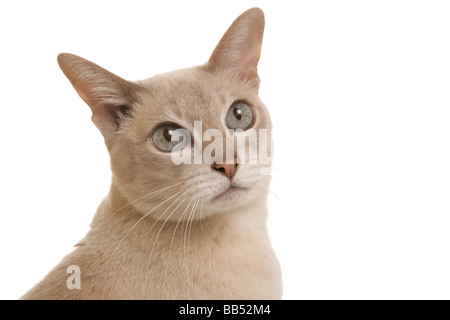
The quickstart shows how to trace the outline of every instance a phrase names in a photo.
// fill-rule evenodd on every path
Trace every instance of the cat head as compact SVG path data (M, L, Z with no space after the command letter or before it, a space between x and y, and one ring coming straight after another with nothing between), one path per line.
M101 132L110 153L113 183L125 199L143 214L149 214L156 207L166 210L168 219L179 219L201 207L204 215L249 205L255 201L265 201L270 177L267 172L270 162L261 161L260 152L263 148L270 155L270 139L271 121L267 109L258 97L259 81L257 66L260 56L264 26L264 15L260 9L255 8L247 11L237 18L224 35L205 65L171 72L140 81L131 82L123 79L89 61L74 55L63 53L58 56L59 65L77 92L92 110L92 120ZM258 143L253 153L257 152L256 161L249 163L252 151L250 144ZM237 140L240 136L244 152L239 153ZM261 150L260 143L267 143ZM174 138L179 132L181 138ZM210 154L209 161L205 156Z

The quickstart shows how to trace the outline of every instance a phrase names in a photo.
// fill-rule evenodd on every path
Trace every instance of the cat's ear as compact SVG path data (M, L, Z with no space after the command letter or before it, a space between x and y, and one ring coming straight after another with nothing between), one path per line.
M258 8L252 8L243 13L236 19L223 36L209 60L207 66L221 69L230 70L238 75L242 78L259 84L259 78L257 72L257 65L259 61L262 44L265 21L263 11Z
M107 142L111 140L119 128L121 122L125 116L129 115L131 106L134 101L134 93L136 84L127 81L119 77L97 65L87 60L72 54L63 53L58 56L58 64L81 98L88 104L92 111L92 120L99 129Z

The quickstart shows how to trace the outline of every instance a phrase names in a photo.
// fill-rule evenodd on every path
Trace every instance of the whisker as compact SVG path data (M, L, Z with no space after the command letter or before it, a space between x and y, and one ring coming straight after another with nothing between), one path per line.
M171 253L174 239L178 226L180 222L184 217L186 213L194 199L195 198L192 198L184 210L182 214L178 220L173 233L172 235L171 242L169 249L169 257L167 261L170 261ZM168 278L168 268L166 268L165 279L165 284Z
M204 198L201 198L200 213L200 224L203 234L205 235L204 229L203 226L203 210Z
M148 278L148 273L150 268L150 264L153 254L154 249L158 238L165 225L168 221L170 218L182 204L187 198L184 198L176 207L165 220L159 230L154 241L148 261L147 265L146 278L147 280ZM177 201L189 191L187 189L181 196L174 201L175 204Z
M183 253L184 261L186 268L187 278L189 278L189 266L187 257L186 252L186 242L187 232L189 225L189 224L191 217L195 211L196 206L194 205L198 202L195 202L192 207L190 214L189 214L187 219L186 226L184 233L183 246ZM193 197L194 199L196 198L194 197ZM189 252L188 253L189 255Z
M169 207L165 209L161 215L156 219L152 226L149 230L148 233L148 235L156 224L164 215L182 196L188 192L188 190L186 190L175 200L174 201Z
M166 187L164 187L158 190L153 191L134 200L128 203L117 210L111 214L104 220L102 221L100 225L104 224L105 223L116 214L127 207L135 203L140 200L144 199L147 200L153 196L154 196L168 189L178 185L184 182L185 181L182 181ZM133 210L133 208L131 208L124 217L128 216Z
M285 202L280 199L277 194L276 194L269 188L263 184L262 183L258 183L257 186L260 186L266 189L267 190L280 201L280 203L284 205L287 209L288 207L285 203Z
M274 181L285 186L285 187L292 188L292 186L281 180L277 178L272 175L271 178Z
M183 191L180 191L163 201L158 205L152 209L139 219L128 231L118 244L113 251L110 256L112 256L125 239L134 228L144 219L151 213L168 201L182 192Z
M191 235L192 225L194 221L195 212L196 212L200 199L197 199L193 207L192 219L191 217L190 220L191 220L190 224L188 238L187 255L188 256L189 256L190 248L190 239ZM189 279L189 263L188 265L188 271L187 273Z

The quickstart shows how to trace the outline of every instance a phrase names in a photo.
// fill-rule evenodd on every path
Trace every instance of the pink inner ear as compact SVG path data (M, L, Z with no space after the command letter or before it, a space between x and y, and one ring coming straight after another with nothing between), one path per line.
M118 128L116 121L113 116L112 116L102 108L98 108L100 109L97 112L93 112L93 114L91 118L93 122L102 133L104 136L107 135L112 134L116 132Z
M102 133L104 137L108 140L108 136L117 131L119 127L119 122L120 118L118 114L122 109L124 105L130 105L134 98L133 94L136 87L133 83L127 81L119 77L97 65L83 58L70 54L63 53L58 56L58 62L63 72L68 78L79 95L90 107L92 111L92 120Z
M92 108L93 114L91 118L95 125L100 129L103 134L108 134L115 133L120 127L120 123L123 117L131 116L131 112L129 106L104 105L100 105L100 106Z
M257 75L257 67L260 57L264 27L264 16L261 10L255 8L245 12L236 19L224 35L215 49L209 61L209 64L223 69L233 70L238 73L240 77L248 80L253 79L259 79Z
M258 78L257 70L257 66L259 61L261 48L261 42L252 46L248 45L247 50L242 52L242 56L240 58L240 62L237 66L240 71L240 75L246 79Z
M100 99L93 98L94 94L91 92L92 88L87 87L83 90L79 90L76 85L73 86L81 98L90 106L92 113L91 119L96 126L102 133L104 135L113 133L117 131L118 127L115 114L116 111L114 107L103 103Z

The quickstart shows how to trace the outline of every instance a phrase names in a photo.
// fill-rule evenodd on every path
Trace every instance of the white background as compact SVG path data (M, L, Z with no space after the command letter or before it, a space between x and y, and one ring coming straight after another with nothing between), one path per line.
M200 64L206 61L225 30L240 13L253 6L260 6L266 13L266 30L259 70L262 81L260 95L272 114L275 129L276 156L272 189L269 226L272 240L283 270L285 299L415 299L450 298L450 5L444 1L142 1L79 1L4 1L0 2L0 88L1 92L0 159L0 299L17 299L48 272L86 232L97 206L108 191L110 178L108 155L100 134L90 120L90 110L77 95L58 67L56 57L59 52L72 52L93 61L129 80L143 79L159 73Z

